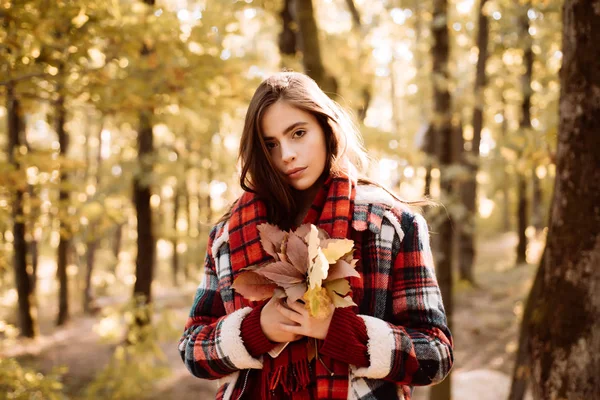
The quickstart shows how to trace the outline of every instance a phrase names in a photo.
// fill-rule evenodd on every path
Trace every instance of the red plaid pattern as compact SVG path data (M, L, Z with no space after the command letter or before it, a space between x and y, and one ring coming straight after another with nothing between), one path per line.
M429 243L427 225L422 217L409 211L402 205L384 201L355 201L352 185L329 196L323 190L319 195L327 198L316 199L310 212L317 216L319 226L329 225L334 237L346 237L340 233L348 230L348 215L352 215L350 236L360 251L354 253L360 260L357 268L363 279L351 281L354 299L358 306L358 315L365 320L369 337L371 364L367 369L350 367L350 376L347 364L322 356L324 362L335 373L332 377L320 364L316 362L317 394L318 399L399 399L410 400L412 385L427 385L441 381L453 366L452 338L447 325L441 297L435 276ZM226 346L226 332L228 321L238 318L253 305L233 292L230 286L239 268L269 260L259 243L257 230L247 228L265 221L261 202L245 194L236 205L245 207L241 217L236 217L234 211L230 220L215 227L211 233L205 266L205 276L199 288L179 346L182 358L190 371L196 376L209 379L230 378L219 389L217 399L237 399L242 393L248 368L261 368L254 364L259 360L246 360ZM382 354L383 360L373 359L376 347L387 349ZM346 215L342 210L347 204ZM385 193L380 189L382 199Z

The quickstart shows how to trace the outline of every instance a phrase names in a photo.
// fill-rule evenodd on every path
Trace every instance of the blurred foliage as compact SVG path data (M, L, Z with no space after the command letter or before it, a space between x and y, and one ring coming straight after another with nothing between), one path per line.
M63 367L54 369L50 374L44 375L30 368L24 367L17 361L13 359L0 359L0 400L65 400L69 398L63 393L63 379L68 370Z
M108 339L118 337L118 331L127 330L125 343L117 346L110 361L96 376L86 389L85 394L86 399L108 398L118 400L130 400L143 398L160 379L168 376L170 372L165 355L158 344L161 341L175 342L181 333L168 310L164 312L150 325L139 326L135 320L148 318L152 311L152 306L140 306L143 302L136 303L132 301L117 309L105 312L105 316L101 319L96 329L104 338ZM122 325L114 321L121 321Z

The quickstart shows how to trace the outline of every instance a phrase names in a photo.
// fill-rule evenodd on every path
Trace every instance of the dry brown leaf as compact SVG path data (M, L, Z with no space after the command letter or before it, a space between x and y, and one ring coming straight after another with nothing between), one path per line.
M360 278L360 274L355 270L355 264L357 263L352 264L342 260L338 260L334 265L330 265L328 275L326 281L331 281L342 278L351 277L349 276Z
M238 293L250 301L258 301L270 298L277 287L277 285L268 279L252 271L248 271L244 272L241 272L235 279L231 287Z
M265 252L277 260L279 260L278 254L280 251L281 245L284 239L286 232L280 230L277 226L268 223L264 223L257 226L262 246Z
M304 224L300 226L292 233L303 239L306 244L307 242L306 238L309 233L311 229L311 224Z
M307 289L307 286L305 282L297 284L296 284L285 289L285 294L287 295L288 299L290 302L294 302L303 297Z
M290 234L288 238L286 252L287 257L290 263L296 267L301 274L306 274L308 270L308 247L304 241L301 238L294 234Z
M286 288L292 285L300 283L305 281L305 276L300 273L294 266L286 262L279 261L268 264L255 272L269 279L279 286Z

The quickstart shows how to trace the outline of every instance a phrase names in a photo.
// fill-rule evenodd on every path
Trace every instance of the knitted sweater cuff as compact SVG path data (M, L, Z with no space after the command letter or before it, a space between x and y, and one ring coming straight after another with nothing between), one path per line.
M252 357L257 358L273 349L277 343L270 341L265 335L260 326L260 317L262 309L265 305L261 305L254 308L244 319L241 324L241 338L249 353Z
M321 348L319 349L319 353L358 367L365 367L369 366L368 349L367 345L368 341L368 337L366 327L364 321L359 317L349 308L336 308L334 312L328 333Z

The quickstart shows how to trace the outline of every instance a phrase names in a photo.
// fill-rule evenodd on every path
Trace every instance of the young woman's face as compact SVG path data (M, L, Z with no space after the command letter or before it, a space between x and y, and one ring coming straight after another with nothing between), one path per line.
M285 175L288 182L292 187L298 190L305 190L311 188L317 181L324 171L327 156L325 135L316 118L311 114L290 105L284 101L279 101L267 108L262 120L262 128L264 140L276 167Z

